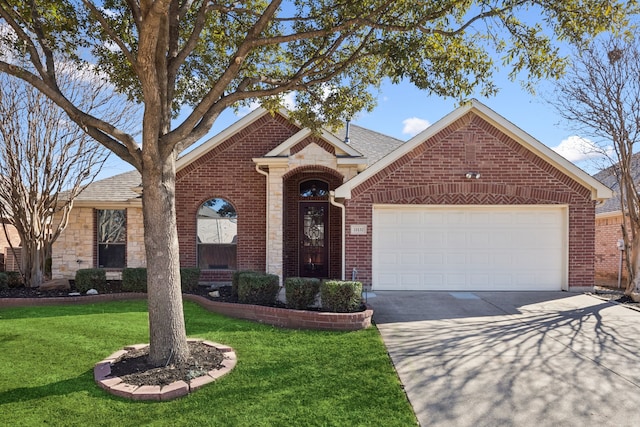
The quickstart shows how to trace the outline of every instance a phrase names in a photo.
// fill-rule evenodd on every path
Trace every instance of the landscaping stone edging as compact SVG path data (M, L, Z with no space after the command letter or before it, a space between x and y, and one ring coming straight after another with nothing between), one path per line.
M213 370L202 376L194 378L190 382L177 381L165 386L153 385L145 385L139 386L126 383L119 377L108 377L111 373L111 364L128 351L146 347L149 344L139 344L127 346L95 364L94 369L94 380L101 388L114 395L135 400L145 400L166 401L184 396L227 374L236 366L237 360L236 353L231 347L205 340L189 338L188 342L200 342L205 345L216 348L224 354L224 368Z
M300 310L264 306L213 301L201 296L190 294L183 294L184 299L198 303L207 310L232 317L255 321L285 328L296 329L303 329L349 331L370 328L373 314L373 309L369 307L363 311L351 313L341 313Z
M232 317L264 323L284 328L347 331L359 330L369 328L372 323L373 309L369 307L364 311L351 313L340 313L309 311L244 304L220 302L211 300L202 296L191 294L183 294L183 299L197 303L207 310ZM120 293L118 294L103 294L90 296L38 298L0 298L0 307L21 307L104 302L137 299L146 299L146 293Z

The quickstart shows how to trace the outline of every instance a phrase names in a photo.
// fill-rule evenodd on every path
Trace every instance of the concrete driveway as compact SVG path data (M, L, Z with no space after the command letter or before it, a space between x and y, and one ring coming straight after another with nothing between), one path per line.
M374 318L421 426L536 426L640 426L640 312L604 301L589 295L560 292L377 292L367 300L374 309Z

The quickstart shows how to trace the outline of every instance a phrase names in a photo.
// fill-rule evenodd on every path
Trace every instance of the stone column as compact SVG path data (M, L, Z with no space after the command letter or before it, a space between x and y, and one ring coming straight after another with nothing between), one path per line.
M287 171L288 167L274 167L272 164L269 169L269 181L267 198L268 202L267 218L268 226L268 232L266 246L267 253L266 262L267 262L266 269L268 273L277 274L282 281L283 269L283 207L284 203L283 198L283 176Z

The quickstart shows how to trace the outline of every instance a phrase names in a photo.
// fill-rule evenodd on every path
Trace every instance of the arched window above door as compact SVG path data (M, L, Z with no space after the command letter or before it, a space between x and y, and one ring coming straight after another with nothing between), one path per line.
M300 183L299 193L300 197L306 198L309 197L324 197L328 196L329 192L329 183L319 180L307 180Z

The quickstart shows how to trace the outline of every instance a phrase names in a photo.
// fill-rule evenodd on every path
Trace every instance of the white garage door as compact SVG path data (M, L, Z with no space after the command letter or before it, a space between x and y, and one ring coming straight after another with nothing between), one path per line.
M373 212L373 247L372 284L374 290L560 290L565 288L567 280L567 206L405 206L375 205Z

